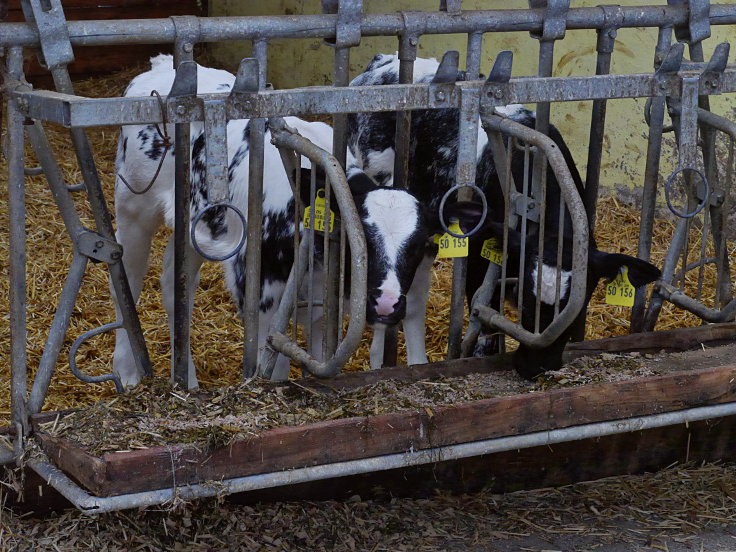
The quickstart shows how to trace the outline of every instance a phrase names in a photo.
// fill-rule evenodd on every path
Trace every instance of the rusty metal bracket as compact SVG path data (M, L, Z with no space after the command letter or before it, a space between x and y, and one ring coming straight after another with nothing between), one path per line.
M358 46L361 40L361 22L363 11L363 4L362 0L321 0L323 14L337 14L336 35L335 39L324 39L325 44L338 48Z
M710 0L667 0L669 6L674 6L687 5L689 10L689 18L687 26L674 26L675 36L677 40L691 45L698 43L711 36L710 19Z
M21 6L27 23L35 24L37 28L41 47L38 57L39 63L50 70L57 67L67 65L75 60L71 44L67 23L60 0L21 0Z
M564 38L566 31L567 15L569 8L570 0L529 0L529 7L532 9L545 9L543 25L543 29L541 33L534 31L530 32L531 37L542 41L552 41Z
M619 5L602 5L597 7L603 12L605 24L604 27L597 31L597 45L596 49L599 54L609 54L613 53L618 29L622 26L624 18L623 11Z
M200 40L201 34L199 18L195 16L185 15L181 16L169 16L174 26L175 32L174 63L174 67L177 69L182 61L192 61L194 47Z
M78 251L82 254L97 262L104 262L110 264L116 263L121 260L123 253L122 246L113 240L107 239L95 232L90 231L86 231L77 235L76 243Z

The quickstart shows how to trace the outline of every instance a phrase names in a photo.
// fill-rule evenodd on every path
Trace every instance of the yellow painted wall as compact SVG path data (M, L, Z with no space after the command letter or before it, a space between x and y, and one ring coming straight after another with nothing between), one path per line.
M646 128L643 117L644 99L609 101L602 174L603 186L630 188L641 185L646 151ZM330 84L332 71L332 49L318 40L275 40L269 50L268 80L278 88ZM624 29L619 31L612 66L612 73L651 73L656 40L656 29ZM564 39L556 43L554 76L583 75L595 74L596 31L568 31ZM536 74L538 43L526 33L485 33L481 70L487 74L498 50L509 49L514 52L514 76ZM579 168L584 171L587 149L591 102L556 103L552 110L552 120L561 130L572 150ZM271 15L320 13L320 0L271 0L260 2L248 0L210 0L210 15ZM351 77L360 73L375 54L395 52L399 46L396 37L363 38L360 46L351 50ZM421 37L418 53L420 57L440 57L447 49L456 49L465 55L466 35L436 35ZM400 10L437 10L438 0L365 0L364 7L365 13L385 13ZM250 44L215 44L211 50L216 59L234 69L241 58L250 55ZM463 0L463 9L524 9L528 5L526 0ZM713 35L704 43L706 56L710 56L715 45L723 40L731 42L736 52L736 27L713 27ZM736 118L736 94L714 98L713 111ZM572 7L596 6L601 0L571 0ZM617 0L618 5L646 5L647 0ZM673 161L663 161L661 171L666 174L674 168ZM649 0L653 4L667 5L665 0Z

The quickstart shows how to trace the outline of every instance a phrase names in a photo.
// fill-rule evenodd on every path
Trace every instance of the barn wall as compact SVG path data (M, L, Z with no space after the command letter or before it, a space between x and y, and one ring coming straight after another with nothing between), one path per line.
M609 103L602 173L602 186L631 188L641 185L646 153L646 129L643 118L644 99L638 100L620 100ZM332 50L317 40L276 41L270 49L268 78L276 87L285 88L308 85L322 85L331 83ZM624 29L619 32L612 67L613 73L636 73L651 72L654 48L656 43L656 31L651 29ZM594 74L596 35L594 31L568 31L566 37L556 45L554 76ZM508 48L514 52L514 76L536 74L537 42L526 33L485 34L482 69L487 74L497 51ZM553 106L552 120L561 130L570 145L579 168L585 169L591 102L572 102ZM272 0L268 2L253 2L245 0L209 0L209 15L264 15L320 13L320 0ZM395 52L398 46L396 38L364 38L351 55L351 76L359 73L376 53ZM419 43L419 56L440 58L445 49L458 49L464 55L466 43L465 35L424 36ZM382 13L400 10L437 10L439 0L372 0L363 4L367 13ZM250 52L250 45L229 43L210 48L217 60L233 68ZM463 9L527 8L527 0L464 0ZM706 57L710 55L716 43L728 40L736 45L736 28L722 26L713 28L713 36L705 42ZM736 98L732 95L727 98L714 98L714 111L733 117L736 110ZM617 0L619 5L666 4L665 0ZM600 5L601 0L571 0L572 8ZM661 171L666 175L674 168L674 157L671 164L663 160Z
M62 3L67 21L90 20L109 20L166 18L173 15L191 15L204 16L207 12L207 0L63 0ZM122 47L74 47L75 61L68 67L73 77L85 77L110 73L138 64L144 65L151 56L170 49L163 45L145 45L141 44ZM25 71L29 81L35 85L44 88L51 87L53 83L47 70L41 67L29 52L26 58ZM4 21L11 22L20 22L25 21L19 0L8 0L7 5L8 11Z

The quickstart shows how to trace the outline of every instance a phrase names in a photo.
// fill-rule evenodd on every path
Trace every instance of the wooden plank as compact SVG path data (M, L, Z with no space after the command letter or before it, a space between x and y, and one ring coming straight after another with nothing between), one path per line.
M512 370L511 354L501 354L489 357L477 357L460 359L417 365L386 367L379 370L345 373L327 379L305 378L296 381L300 385L323 391L334 391L347 390L373 384L388 379L393 379L405 382L444 377L460 377L472 373L488 373Z
M683 328L625 335L615 337L568 344L565 352L624 352L637 351L641 352L672 351L682 351L697 347L702 343L726 341L733 341L736 337L736 323L724 323L688 328Z
M652 414L698 406L712 405L736 400L736 364L684 373L490 399L428 411L396 413L371 417L352 418L270 430L250 440L235 443L230 447L205 453L190 448L158 447L142 451L106 454L104 458L105 478L95 477L87 488L104 496L172 486L173 480L171 466L176 465L175 478L178 484L207 479L227 478L387 454L573 426L578 424ZM74 475L86 469L97 470L97 464L89 468L84 466L85 455L76 455L69 463Z
M370 473L243 493L229 497L232 502L252 505L265 502L301 500L344 500L356 495L364 499L402 497L424 498L433 496L438 489L459 493L484 492L502 493L565 485L614 476L655 472L676 463L726 461L736 460L736 415L713 421L709 420L603 437L510 451L421 466Z
M568 344L564 355L568 359L604 353L682 351L695 348L706 343L719 343L736 340L736 323L725 323L705 326L626 335L609 338ZM489 373L514 369L511 362L512 352L489 357L460 359L419 365L390 367L372 371L345 373L326 379L307 378L298 380L299 384L317 390L346 390L372 384L385 379L396 379L400 381L414 381L442 377L453 377L466 375L470 373Z
M105 472L105 466L104 461L91 455L68 441L51 436L43 432L34 432L35 436L39 441L43 449L52 461L64 472L86 489L94 489L99 488L104 484Z

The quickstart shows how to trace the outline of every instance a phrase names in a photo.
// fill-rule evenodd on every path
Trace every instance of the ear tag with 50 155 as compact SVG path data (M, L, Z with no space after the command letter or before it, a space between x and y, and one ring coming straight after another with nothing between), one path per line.
M314 226L316 231L324 232L326 224L326 206L325 193L324 189L319 189L317 192L317 196L314 201L314 214L310 216L311 210L311 206L305 207L303 222L305 229L311 229L310 219L314 218ZM329 214L329 232L332 232L335 218L334 212L330 209Z

